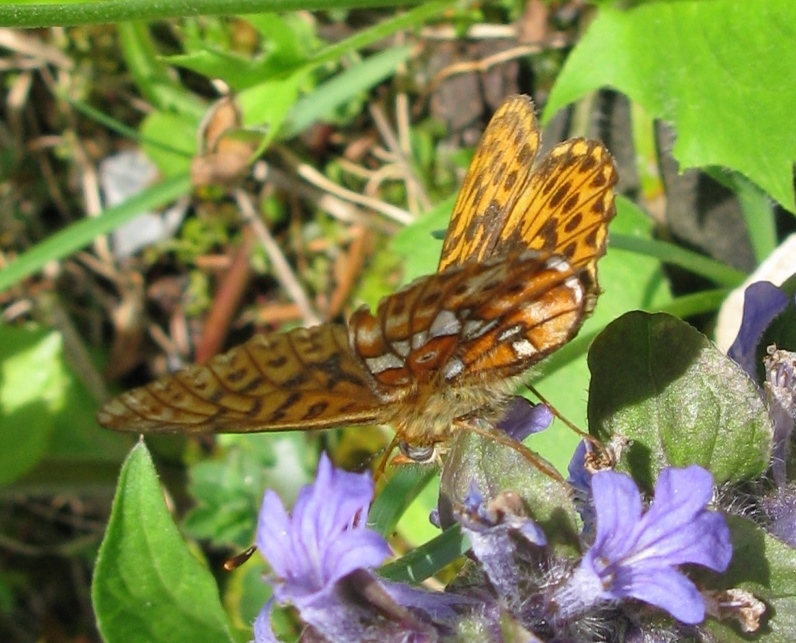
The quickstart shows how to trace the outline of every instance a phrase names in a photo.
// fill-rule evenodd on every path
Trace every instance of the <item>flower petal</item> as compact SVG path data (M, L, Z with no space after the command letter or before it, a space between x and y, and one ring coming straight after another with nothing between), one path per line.
M592 477L592 491L597 519L597 533L592 550L599 550L602 556L614 560L622 558L635 545L634 530L641 517L642 507L639 491L634 481L627 475L606 470L595 473Z
M616 584L623 587L622 595L630 596L664 610L680 621L687 624L696 624L704 620L705 612L704 600L695 585L682 573L672 568L663 568L644 573L639 573L635 570L627 575L621 574L616 578Z
M740 364L753 380L757 381L757 369L756 356L758 344L763 334L775 318L787 308L789 299L785 292L770 282L761 281L750 284L744 292L744 301L741 327L735 340L728 351L728 356Z
M546 404L533 404L523 397L515 396L511 400L503 416L497 423L497 427L503 431L516 441L522 441L530 435L545 430L551 425L554 418L552 411Z
M279 496L274 491L269 489L265 493L259 514L256 541L257 547L265 559L271 562L272 569L281 577L286 576L295 565L292 555L290 519Z
M254 643L280 643L274 634L271 624L271 614L275 600L271 597L267 602L256 618L253 626L254 634Z

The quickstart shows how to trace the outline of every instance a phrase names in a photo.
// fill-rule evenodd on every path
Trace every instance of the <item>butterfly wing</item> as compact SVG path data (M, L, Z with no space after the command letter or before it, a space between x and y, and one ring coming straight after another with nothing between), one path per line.
M506 220L529 181L540 142L540 134L532 103L528 97L519 95L507 98L494 114L482 136L458 195L444 241L438 271L470 261L482 261L487 258L503 236Z
M350 342L372 377L381 398L395 401L433 381L435 391L441 386L499 382L524 371L571 339L580 327L584 315L585 295L583 286L566 260L557 256L545 257L534 250L452 268L422 278L382 301L375 315L366 309L358 310L350 320Z
M222 432L240 433L277 430L327 428L348 423L366 423L378 421L381 403L369 387L367 374L349 347L345 326L327 324L307 329L296 329L289 332L256 336L228 352L213 358L206 365L193 365L171 376L125 393L105 405L98 414L98 421L107 428L140 433L177 432L195 434Z
M572 139L557 145L533 167L540 140L539 131L532 102L525 96L512 96L502 104L488 126L473 160L456 203L441 255L439 270L470 261L481 261L493 255L530 249L565 258L583 281L587 294L587 312L592 309L597 294L596 261L604 254L608 223L615 214L613 187L617 179L614 163L607 149L599 142L582 139Z

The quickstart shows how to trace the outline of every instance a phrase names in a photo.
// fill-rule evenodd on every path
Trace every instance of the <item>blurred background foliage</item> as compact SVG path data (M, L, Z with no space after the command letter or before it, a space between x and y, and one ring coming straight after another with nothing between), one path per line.
M255 334L346 317L360 305L376 303L403 283L434 271L453 200L477 140L494 108L510 93L530 93L540 111L546 148L572 135L603 139L616 158L620 174L618 209L607 257L599 264L603 296L579 337L534 371L533 383L569 420L586 427L587 346L601 328L627 310L670 311L711 333L720 304L793 228L796 93L787 91L796 65L796 5L787 0L743 4L728 0L588 4L580 1L505 0L492 2L434 2L398 9L386 3L295 3L290 12L268 13L269 3L246 4L192 3L194 16L180 15L181 3L8 3L0 7L3 115L0 125L0 517L0 638L6 641L98 641L89 587L121 464L136 438L99 429L93 414L110 396L216 354ZM376 467L392 433L376 426L318 433L147 439L172 510L219 585L226 614L242 641L265 598L259 561L227 574L219 563L250 544L262 491L274 487L288 503L311 477L321 448L350 469ZM434 475L388 471L381 523L400 553L436 537L427 515L437 502ZM559 424L530 443L563 470L577 439ZM225 632L223 613L196 638L187 629L162 640L218 640L207 632ZM154 601L174 588L142 586ZM149 543L175 564L169 545Z

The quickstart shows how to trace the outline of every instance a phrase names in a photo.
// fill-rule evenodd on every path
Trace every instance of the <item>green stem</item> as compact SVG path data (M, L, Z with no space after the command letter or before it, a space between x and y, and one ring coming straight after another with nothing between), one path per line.
M239 15L248 13L281 12L300 10L325 10L348 9L360 7L389 7L397 5L396 0L190 0L160 0L154 1L109 0L50 4L10 3L0 5L0 26L25 28L123 22L128 21L150 21L167 18L187 17L201 15ZM418 0L403 0L399 5L419 4Z

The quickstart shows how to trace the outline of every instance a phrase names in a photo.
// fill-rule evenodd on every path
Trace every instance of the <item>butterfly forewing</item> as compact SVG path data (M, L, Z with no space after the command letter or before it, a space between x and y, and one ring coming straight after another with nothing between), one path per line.
M483 260L490 255L491 251L504 235L503 229L506 218L527 185L540 142L540 135L532 103L525 96L512 96L502 103L489 122L472 160L458 196L443 245L438 270L467 262Z
M539 135L530 98L515 95L507 100L490 123L465 180L444 242L439 265L439 270L468 261L481 261L490 256L533 249L565 257L576 271L580 270L592 306L597 293L596 260L604 254L608 223L615 214L613 189L617 176L611 156L601 142L573 139L557 145L531 169L539 144ZM516 155L508 165L504 161L511 154ZM527 147L522 145L523 138L528 141ZM530 159L525 158L530 150L532 154ZM504 130L510 124L514 130ZM487 150L501 150L493 154Z
M592 309L597 292L597 260L606 252L607 224L615 215L613 187L617 179L615 168L609 153L601 143L580 139L572 139L556 146L541 161L530 177L528 185L508 215L504 227L507 247L528 247L564 257L576 271L580 271L590 297L588 308Z
M372 393L360 359L350 351L345 326L327 324L308 329L298 329L285 333L258 336L203 365L192 366L172 376L123 394L105 406L98 416L100 423L110 428L138 432L184 432L189 433L240 432L333 427L349 422L362 423L376 421L383 403Z

